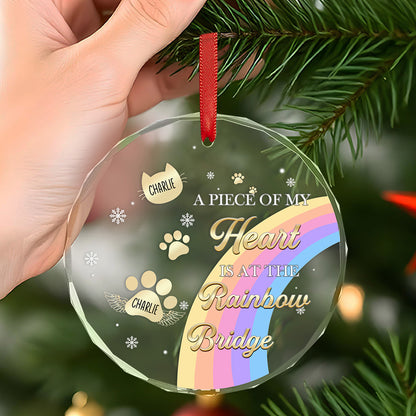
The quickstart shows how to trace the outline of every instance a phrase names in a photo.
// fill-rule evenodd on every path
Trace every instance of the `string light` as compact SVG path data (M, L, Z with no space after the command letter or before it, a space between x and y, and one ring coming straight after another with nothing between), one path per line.
M362 317L364 300L365 297L364 292L361 286L353 284L348 284L343 286L341 294L339 301L338 306L339 311L343 319L348 322L355 322L360 321Z

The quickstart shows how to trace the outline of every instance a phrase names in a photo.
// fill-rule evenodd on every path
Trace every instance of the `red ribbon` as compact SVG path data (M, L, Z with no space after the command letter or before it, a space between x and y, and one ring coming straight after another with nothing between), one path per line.
M200 115L201 135L202 143L209 139L210 143L213 143L216 137L217 107L218 79L218 38L217 33L209 33L200 36L200 95Z

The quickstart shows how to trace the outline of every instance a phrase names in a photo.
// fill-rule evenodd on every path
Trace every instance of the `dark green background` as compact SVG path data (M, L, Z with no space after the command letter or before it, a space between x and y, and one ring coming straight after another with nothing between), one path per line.
M277 394L289 392L292 386L301 387L305 382L318 387L323 379L336 381L352 372L352 362L363 357L363 349L369 336L374 336L383 343L388 343L388 331L393 331L405 339L416 332L416 276L405 276L404 268L416 250L416 219L380 198L384 190L416 191L415 100L404 113L399 126L392 130L386 126L380 142L369 136L363 159L353 164L346 147L343 153L344 177L337 177L333 190L340 204L349 248L346 277L347 282L360 284L365 292L364 315L358 324L345 323L336 312L325 334L293 369L253 390L227 395L227 401L248 415L264 415L259 406L269 398L277 399ZM69 302L66 279L62 271L58 268L21 286L0 303L0 416L54 416L63 415L76 391L83 390L93 397L112 415L137 416L169 415L192 397L164 392L124 373L91 343ZM259 106L257 96L234 99L230 93L220 99L219 112L250 117L259 122L276 121L280 115L272 112L267 103ZM197 110L197 100L191 97L187 102L190 112Z

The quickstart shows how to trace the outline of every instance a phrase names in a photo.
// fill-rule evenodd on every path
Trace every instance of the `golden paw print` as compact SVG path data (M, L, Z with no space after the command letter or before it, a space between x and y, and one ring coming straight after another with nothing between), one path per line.
M249 189L249 194L253 194L253 195L257 193L257 188L253 186L250 186Z
M240 184L244 182L244 178L246 178L241 174L243 173L234 173L231 178L233 180L234 184Z
M176 297L172 295L168 296L172 290L172 282L166 278L157 281L157 276L153 271L149 270L143 273L140 279L140 284L143 289L139 290L135 295L128 300L117 295L105 293L106 298L111 307L115 310L122 313L127 313L127 315L144 317L150 321L165 326L173 325L185 314L182 312L178 312L171 310L176 307L178 302ZM125 285L128 290L134 292L139 288L139 280L134 276L129 276L125 281ZM163 308L161 297L165 297L163 301Z
M168 251L168 258L173 261L182 256L188 254L190 250L188 244L190 241L190 237L187 235L182 235L182 231L176 230L173 234L167 233L164 236L164 241L159 244L159 248L163 251Z

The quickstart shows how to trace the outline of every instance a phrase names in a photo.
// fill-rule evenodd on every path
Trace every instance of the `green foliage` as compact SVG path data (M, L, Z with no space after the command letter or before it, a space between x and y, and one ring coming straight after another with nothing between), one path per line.
M258 89L264 99L272 90L271 85L278 83L284 86L282 96L277 99L275 110L295 110L296 122L286 122L284 113L278 113L272 127L289 131L293 141L314 160L324 165L328 178L332 183L335 169L341 170L339 151L342 142L347 142L354 160L362 155L365 142L369 135L378 136L386 119L392 125L398 121L400 111L407 103L415 84L414 73L414 64L416 56L416 2L412 0L269 0L236 0L233 7L224 0L208 0L205 7L185 32L161 53L160 60L166 62L166 66L179 62L182 67L190 66L194 67L193 76L199 71L198 38L201 33L218 32L222 60L219 71L220 78L230 71L233 75L222 92L226 90L245 64L251 63L245 78L241 80L236 93ZM260 74L250 80L250 75L261 59L265 62Z
M411 338L408 343L403 355L397 337L391 336L392 354L386 353L375 340L370 340L371 350L366 351L371 361L371 365L360 363L356 364L356 368L359 378L344 378L339 388L333 385L325 385L319 393L310 388L306 388L308 406L295 389L294 394L298 406L293 406L284 396L280 396L286 411L270 400L263 408L269 416L315 416L412 416L416 414L416 376L412 368L413 339Z

